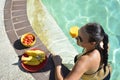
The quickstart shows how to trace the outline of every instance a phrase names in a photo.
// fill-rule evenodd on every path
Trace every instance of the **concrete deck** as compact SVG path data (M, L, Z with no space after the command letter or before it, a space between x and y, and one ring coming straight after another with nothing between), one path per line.
M0 34L1 35L0 38L0 62L1 60L0 65L1 65L0 68L0 80L54 80L54 66L50 56L49 57L50 53L41 41L37 36L33 30L28 20L26 12L26 1L28 0L0 0ZM22 54L23 54L26 49L30 49L31 48L39 48L44 51L46 52L48 58L46 66L42 69L37 72L33 73L28 72L26 71L21 67L19 59ZM28 48L25 47L21 45L20 40L21 35L28 32L30 32L36 35L37 40L35 46ZM64 66L63 70L66 75L67 70Z

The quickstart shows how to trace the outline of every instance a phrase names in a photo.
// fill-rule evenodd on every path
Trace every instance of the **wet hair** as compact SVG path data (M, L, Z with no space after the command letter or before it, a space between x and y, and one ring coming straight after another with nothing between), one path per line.
M108 45L109 39L108 41L108 36L104 31L101 25L97 23L89 23L84 26L86 31L87 32L89 36L89 40L87 41L92 42L96 42L96 44L95 48L99 50L101 58L101 64L104 64L104 70L106 73L106 68L108 61ZM102 40L103 42L103 48L101 48L100 43Z

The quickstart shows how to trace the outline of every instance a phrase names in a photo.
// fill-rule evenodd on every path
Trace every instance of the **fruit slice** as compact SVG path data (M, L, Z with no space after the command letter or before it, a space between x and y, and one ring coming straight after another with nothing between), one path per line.
M23 63L28 65L35 66L40 64L40 62L38 61L24 61Z
M78 26L74 26L70 28L70 35L73 37L71 38L76 38L78 36L78 32L79 28Z
M39 50L28 50L24 52L27 54L27 55L36 57L37 56L45 55L45 53L43 51Z
M30 56L26 57L22 56L21 61L31 61L32 60L32 56Z

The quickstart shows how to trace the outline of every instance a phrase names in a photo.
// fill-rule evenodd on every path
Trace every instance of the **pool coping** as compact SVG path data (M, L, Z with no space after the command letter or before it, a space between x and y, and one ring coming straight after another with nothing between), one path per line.
M46 52L48 58L48 62L46 66L41 70L36 73L31 73L33 77L37 80L43 80L41 79L46 80L54 80L54 75L55 74L51 74L51 72L53 73L53 70L54 66L51 60L52 59L49 59L50 52L47 49L41 41L37 36L33 30L28 20L26 8L26 4L27 0L6 0L4 8L4 18L5 30L10 41L12 46L13 46L14 49L18 56L21 56L24 52L24 51L28 49L37 48L42 50ZM20 42L20 38L22 34L27 33L29 32L32 33L36 36L36 42L34 46L29 48L24 47ZM24 72L26 72L25 70ZM46 74L47 72L47 76ZM49 76L50 74L50 78Z
M33 73L30 74L37 80L55 80L54 75L54 65L51 58L50 53L51 55L50 51L49 51L38 37L32 28L32 26L31 26L27 16L27 9L26 11L27 3L26 5L27 1L28 0L6 0L4 8L4 18L5 30L9 39L9 40L15 51L19 58L23 54L25 50L29 49L36 48L43 50L47 55L48 60L47 61L47 65L43 68L37 72ZM21 39L22 34L29 33L27 32L33 33L36 37L36 42L34 46L27 48L23 46L20 42L20 37ZM63 69L64 76L68 73L67 69L64 65L62 71ZM21 69L22 70L25 72L26 72L25 70ZM22 67L20 66L19 66L20 68Z

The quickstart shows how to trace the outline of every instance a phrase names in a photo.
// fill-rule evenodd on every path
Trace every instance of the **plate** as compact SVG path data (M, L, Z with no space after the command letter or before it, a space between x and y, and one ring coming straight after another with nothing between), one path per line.
M45 56L45 60L41 63L39 65L33 66L25 64L21 61L21 65L23 68L24 69L29 72L36 72L40 70L46 65L47 61L47 56ZM25 56L29 56L27 54L23 54L21 58L24 56L27 57Z

